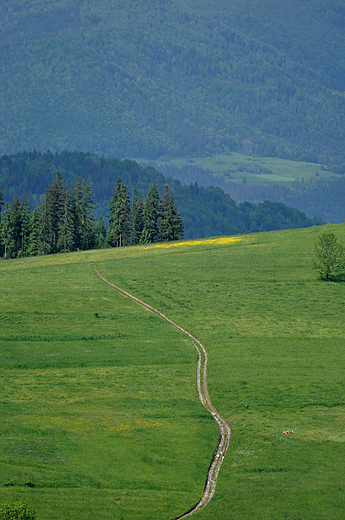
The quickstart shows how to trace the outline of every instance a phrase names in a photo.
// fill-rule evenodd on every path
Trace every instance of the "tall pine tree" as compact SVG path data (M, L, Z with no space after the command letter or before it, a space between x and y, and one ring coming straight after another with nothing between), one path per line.
M95 226L96 234L96 248L103 249L107 247L108 247L107 241L106 238L106 228L102 214Z
M23 195L21 203L16 195L10 205L6 204L4 217L2 223L2 244L4 251L4 258L11 258L28 255L29 239L31 228L31 215L28 200Z
M3 241L2 239L3 235L2 215L2 208L4 205L4 201L2 191L0 185L0 258L2 258L4 252Z
M5 204L5 210L4 215L2 221L2 238L3 254L3 258L6 259L11 257L11 253L14 249L13 232L13 228L12 213L9 204Z
M20 248L18 252L21 256L26 256L29 254L30 242L30 238L32 222L32 218L30 209L30 205L28 199L24 196L22 196L22 200L20 204L20 237L21 241Z
M34 256L39 255L44 253L43 227L42 224L42 206L37 206L34 210L31 221L31 230L29 242L29 255Z
M182 219L178 213L177 209L172 193L171 193L168 185L165 185L165 190L160 202L158 214L158 228L159 230L158 235L159 241L172 241L181 239L183 235L183 224Z
M139 244L141 235L143 228L143 201L141 193L136 188L134 184L133 194L131 214L131 245Z
M67 252L74 249L74 237L73 214L72 203L71 198L69 193L66 189L61 192L61 200L62 204L60 220L59 224L57 246L58 251Z
M141 234L140 243L150 243L156 241L158 234L158 216L159 194L155 182L149 190L146 197L143 208L143 224L144 222L143 230Z
M58 252L61 245L61 241L59 241L59 237L61 229L64 225L66 198L66 189L64 180L60 173L57 171L55 181L49 188L44 197L42 212L42 221L45 246L44 248L46 253L54 253Z
M96 232L94 214L95 207L95 203L94 196L88 181L85 178L82 184L82 207L83 215L82 238L82 249L85 250L94 248L96 245Z
M130 202L128 190L124 183L118 177L116 188L113 193L111 201L109 205L109 216L108 243L113 247L120 247L129 244L130 238Z
M2 208L4 205L3 192L2 194L1 185L0 187L0 222L1 220Z

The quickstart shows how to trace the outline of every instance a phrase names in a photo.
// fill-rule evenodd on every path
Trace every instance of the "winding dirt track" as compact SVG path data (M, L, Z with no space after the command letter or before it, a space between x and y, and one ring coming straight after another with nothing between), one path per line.
M191 338L198 354L197 373L197 388L199 399L202 404L212 415L218 424L220 431L220 439L216 450L210 465L206 480L205 488L201 498L195 506L183 515L173 520L179 520L185 518L202 509L206 506L213 496L215 492L218 475L227 450L228 448L231 436L231 430L229 425L225 419L219 414L212 404L209 397L207 386L207 363L208 359L206 350L199 340L186 330L167 317L167 316L151 306L108 281L95 269L96 272L101 279L125 296L130 298L145 309L157 314L183 332Z

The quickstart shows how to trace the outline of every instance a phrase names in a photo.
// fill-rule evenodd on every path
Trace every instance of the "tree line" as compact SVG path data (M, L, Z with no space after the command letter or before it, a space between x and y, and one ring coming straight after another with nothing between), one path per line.
M141 243L178 240L183 237L183 223L176 206L173 196L167 184L161 198L155 183L148 191L145 201L140 191L134 187L131 205L128 187L118 178L108 209L109 224L107 230L102 215L96 223L94 216L95 200L88 180L80 182L78 178L74 181L72 189L68 189L61 174L57 171L55 180L44 194L42 204L37 206L31 214L29 200L23 195L21 201L16 194L11 203L4 204L4 199L0 186L0 254L4 259L26 256L31 256L108 247L119 247Z

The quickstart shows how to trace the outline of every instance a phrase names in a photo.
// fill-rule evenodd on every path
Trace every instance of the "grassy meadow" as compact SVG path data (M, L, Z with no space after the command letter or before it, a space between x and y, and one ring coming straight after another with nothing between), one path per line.
M344 508L344 444L345 440L344 387L345 284L320 282L311 267L314 241L327 228L345 243L345 225L283 231L245 236L141 246L6 261L0 262L0 454L0 501L25 500L37 510L39 520L115 519L120 520L172 520L195 505L202 493L208 466L218 441L218 427L198 402L195 379L197 355L188 336L110 288L94 272L95 267L110 281L152 305L196 336L209 352L208 385L212 403L232 425L232 440L220 474L214 499L195 518L211 520L287 520L343 519ZM282 434L287 429L295 430L293 435Z
M167 160L163 158L156 160L157 165L161 164L166 165L175 165L180 168L186 165L193 165L204 169L210 172L216 176L220 176L231 182L245 182L249 184L261 185L274 184L289 186L293 185L297 179L308 181L322 177L327 178L334 177L334 173L321 168L321 164L302 161L296 161L274 157L260 157L233 152L229 155L221 154L217 154L204 157L184 158L175 158ZM139 162L148 162L144 159L135 159Z

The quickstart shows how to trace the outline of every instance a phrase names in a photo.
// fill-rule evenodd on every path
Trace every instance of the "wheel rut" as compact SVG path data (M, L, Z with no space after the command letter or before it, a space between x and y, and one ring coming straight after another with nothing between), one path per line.
M197 390L199 399L206 410L210 412L217 423L220 431L220 439L216 450L210 464L206 480L204 491L198 503L188 511L173 520L180 520L189 516L203 509L211 500L215 492L219 472L229 445L231 436L231 430L228 423L214 407L210 400L207 385L207 368L208 356L205 348L200 341L196 338L188 331L176 323L158 310L119 287L110 282L95 269L95 271L102 280L125 296L130 298L145 309L163 318L191 338L198 355L197 370Z

